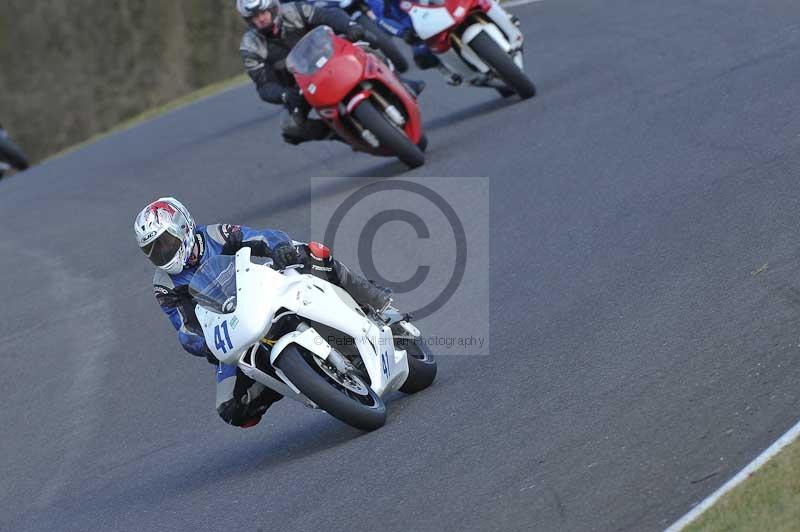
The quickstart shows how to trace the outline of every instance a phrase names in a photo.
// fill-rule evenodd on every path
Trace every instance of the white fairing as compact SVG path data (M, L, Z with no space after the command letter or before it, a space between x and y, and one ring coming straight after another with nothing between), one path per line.
M282 274L266 266L250 262L250 248L243 248L235 255L237 302L235 312L222 315L197 304L196 313L209 349L223 363L240 366L246 374L274 389L274 384L258 377L263 374L246 362L249 348L259 343L271 327L277 310L285 309L309 320L318 322L352 337L371 380L371 388L380 396L400 388L408 376L408 365L405 351L395 351L391 329L387 326L379 326L363 314L349 295L340 288L311 275L302 275L290 270ZM283 350L290 344L300 345L322 359L327 359L332 350L332 346L310 326L304 330L292 331L277 340L272 347L269 360L273 366ZM307 403L310 403L276 366L276 372L297 395L287 395ZM231 342L219 336L226 328Z
M487 13L487 15L498 27L503 33L509 42L512 49L516 50L521 49L524 40L524 36L517 26L513 24L509 15L497 2L492 1L492 5Z
M196 314L202 328L207 345L214 355L223 363L235 365L246 349L259 342L271 326L273 316L280 306L292 310L298 307L300 287L297 281L293 282L265 265L254 264L250 262L250 248L244 248L236 254L236 269L237 303L235 312L227 314L220 314L201 306L196 306ZM226 329L230 338L231 343L218 341Z
M446 7L427 7L415 5L407 12L411 19L415 32L421 39L425 40L446 30L455 24L455 20Z
M462 40L466 46L462 48L461 53L464 60L471 64L478 70L483 73L487 73L490 69L472 49L469 45L481 32L488 34L500 47L504 51L508 53L511 48L505 37L495 25L491 24L474 24L465 30L462 36Z
M524 37L522 33L512 21L509 15L496 1L492 0L491 7L485 14L492 23L483 24L479 23L473 24L462 33L461 40L465 46L458 53L452 48L438 56L447 69L458 74L466 81L477 79L490 72L489 68L468 45L482 30L488 35L505 51L511 54L512 58L519 68L523 70L523 57L522 48ZM455 24L455 20L445 7L426 7L415 5L407 12L411 18L415 31L422 39L427 39L450 28ZM458 13L459 18L464 13Z
M355 309L356 305L349 296L340 289L325 281L312 276L303 276L304 285L301 291L301 304L296 314L331 327L352 337L370 376L372 389L379 395L398 389L404 383L408 373L408 364L405 356L395 356L393 340L391 329L387 326L380 327ZM322 349L326 357L332 347L314 331L316 339L312 341L317 349ZM280 355L277 342L272 351L271 357L273 361ZM307 334L314 329L308 329L302 334Z

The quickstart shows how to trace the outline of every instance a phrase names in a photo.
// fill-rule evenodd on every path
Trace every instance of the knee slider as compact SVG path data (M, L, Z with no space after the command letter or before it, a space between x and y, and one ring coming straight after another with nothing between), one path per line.
M240 403L235 399L231 399L224 402L217 407L218 413L222 420L231 425L236 426L241 426L248 421L245 417L245 406Z

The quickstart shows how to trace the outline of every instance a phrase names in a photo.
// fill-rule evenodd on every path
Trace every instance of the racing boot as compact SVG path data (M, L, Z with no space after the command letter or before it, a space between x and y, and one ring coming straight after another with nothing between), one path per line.
M339 286L349 293L352 298L362 307L370 307L376 311L380 312L392 302L392 293L390 289L378 285L355 273L338 260L332 259L331 261L333 272Z
M437 67L442 64L436 55L435 55L426 44L421 42L416 44L412 45L412 53L414 62L420 70L425 70Z

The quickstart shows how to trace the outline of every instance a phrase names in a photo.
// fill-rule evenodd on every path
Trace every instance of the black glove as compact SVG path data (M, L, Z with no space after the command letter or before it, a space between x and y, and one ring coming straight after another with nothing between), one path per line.
M364 27L357 23L351 22L348 27L346 31L346 36L349 41L354 42L364 39L366 33Z
M271 252L274 268L278 270L283 270L288 266L300 263L300 256L297 250L293 244L289 242L281 242L274 247Z
M367 29L365 29L364 36L364 40L370 44L374 48L381 48L378 45L380 38L378 35Z
M283 92L282 99L290 113L296 113L302 111L307 104L305 99L298 88L291 88Z
M375 44L378 40L378 36L361 25L355 22L351 22L346 32L347 39L352 42L361 41L365 41L371 44Z

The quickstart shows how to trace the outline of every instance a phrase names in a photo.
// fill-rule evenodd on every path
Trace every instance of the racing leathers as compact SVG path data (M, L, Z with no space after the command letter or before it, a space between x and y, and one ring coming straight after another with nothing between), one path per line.
M277 35L270 33L266 34L251 26L244 35L240 45L240 52L247 72L255 84L259 95L265 102L284 105L287 111L281 122L282 135L287 143L296 144L306 141L334 138L330 129L322 120L308 118L310 108L302 97L293 76L286 67L286 59L290 51L307 32L318 26L327 25L336 33L346 34L355 24L342 9L327 7L317 7L305 2L293 2L280 5L281 17Z
M400 8L398 0L365 0L366 4L377 18L376 22L381 28L391 35L403 39L411 45L415 64L421 69L427 69L437 67L441 65L439 60L425 43L415 33L410 16ZM436 0L430 3L444 3L440 0Z
M361 305L368 305L376 309L381 308L389 301L389 291L377 286L358 275L330 255L329 249L318 243L301 243L293 241L283 231L267 230L259 231L238 225L217 224L205 226L197 226L195 230L195 244L188 264L178 275L171 275L157 268L153 283L156 300L178 333L178 340L185 350L194 356L203 357L216 366L216 380L217 384L216 407L220 416L226 423L244 428L257 424L268 407L283 396L244 375L237 366L220 363L208 348L194 310L196 304L188 289L193 275L204 262L219 255L232 255L244 247L251 247L253 256L271 257L280 268L293 263L304 265L300 272L314 274L342 287Z

